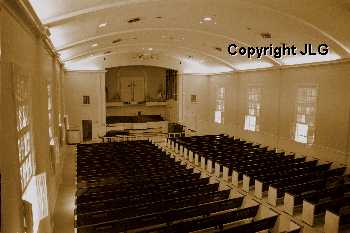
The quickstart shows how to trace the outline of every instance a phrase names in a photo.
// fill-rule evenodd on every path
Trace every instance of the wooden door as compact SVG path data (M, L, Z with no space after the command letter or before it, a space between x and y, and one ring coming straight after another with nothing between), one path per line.
M83 120L82 123L83 139L83 141L91 141L92 139L92 120Z

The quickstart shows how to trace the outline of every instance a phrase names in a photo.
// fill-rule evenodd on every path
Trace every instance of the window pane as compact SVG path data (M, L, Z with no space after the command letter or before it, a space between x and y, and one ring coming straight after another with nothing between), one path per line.
M215 122L221 124L222 120L221 122L222 118L221 119L222 114L221 111L215 111Z
M296 125L295 140L296 141L302 143L307 143L308 139L307 141L308 129L308 125L306 124L297 123Z
M297 92L296 103L296 120L294 136L294 140L301 143L305 143L312 144L315 138L315 123L316 113L317 95L317 91L316 87L301 87L303 88L298 88Z
M246 113L244 126L244 130L255 131L259 131L260 128L258 124L261 110L261 87L248 87L247 94L247 109Z
M223 123L224 107L225 87L221 87L216 90L216 103L214 115L214 122L217 123L221 124Z
M245 124L244 129L250 131L256 131L256 117L251 115L246 115L245 118Z

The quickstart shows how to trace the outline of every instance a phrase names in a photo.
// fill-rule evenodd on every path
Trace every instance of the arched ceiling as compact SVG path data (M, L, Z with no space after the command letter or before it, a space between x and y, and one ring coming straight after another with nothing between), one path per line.
M124 65L156 65L177 69L185 73L214 73L295 64L326 61L350 57L350 0L268 0L113 0L29 0L43 25L47 26L51 34L50 39L65 65L67 69L78 70L100 70L108 67ZM227 51L228 44L233 42L240 46L279 46L284 43L290 45L294 44L299 48L303 48L305 43L311 43L316 47L323 42L329 45L331 52L329 56L297 57L287 57L283 59L276 59L272 57L254 58L250 59L242 56L230 56ZM272 38L263 38L262 33L270 34Z

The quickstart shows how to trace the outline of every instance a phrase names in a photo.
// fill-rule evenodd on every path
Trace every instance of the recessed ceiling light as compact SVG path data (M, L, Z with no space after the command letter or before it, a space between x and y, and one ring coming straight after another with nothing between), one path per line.
M97 27L102 28L107 26L107 22L106 22L99 24L99 26Z
M211 17L205 17L204 16L203 21L208 22L213 20L213 18Z
M94 47L97 47L98 45L98 43L93 44L90 46Z

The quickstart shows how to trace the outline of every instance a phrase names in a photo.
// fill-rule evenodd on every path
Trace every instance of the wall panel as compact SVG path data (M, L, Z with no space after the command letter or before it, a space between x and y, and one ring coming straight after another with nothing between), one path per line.
M82 120L92 120L93 134L93 140L105 134L106 111L105 90L104 86L105 72L67 72L65 76L65 87L64 91L66 104L66 108L69 119L70 125L70 129L82 130ZM86 105L83 104L83 96L90 96L90 104Z
M270 146L331 161L350 164L349 154L350 104L350 62L338 63L289 68L242 72L224 75L202 76L182 75L182 100L180 100L180 109L182 105L183 122L191 128L200 130L204 133L226 133ZM302 87L315 87L317 91L317 100L315 116L315 142L307 144L299 143L294 140L295 134L298 89ZM247 112L248 89L252 87L261 87L260 131L256 132L244 130L245 116ZM225 121L222 125L213 123L213 112L215 108L215 91L218 86L224 86L227 90L225 98ZM197 94L200 101L196 104L192 104L190 100L190 94Z

